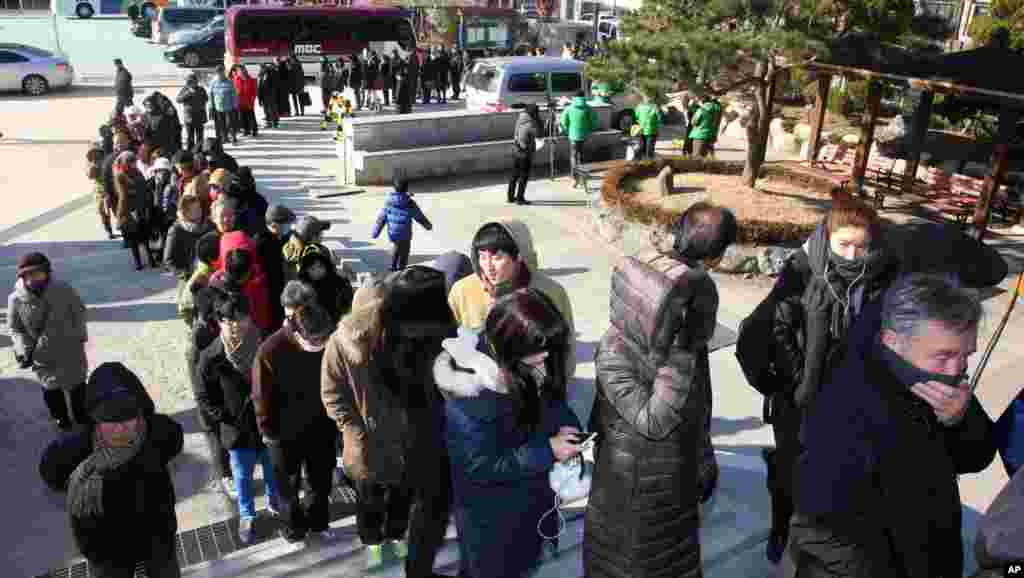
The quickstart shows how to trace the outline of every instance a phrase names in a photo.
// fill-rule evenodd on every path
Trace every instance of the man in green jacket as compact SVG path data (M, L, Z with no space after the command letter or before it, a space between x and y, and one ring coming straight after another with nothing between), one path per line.
M704 95L700 106L692 120L689 135L689 139L693 142L697 156L704 157L711 153L718 134L718 128L721 116L721 105L709 95Z
M637 106L634 112L636 121L640 128L640 133L641 145L638 158L643 159L655 159L655 145L657 138L658 129L662 122L662 116L659 107L651 102L651 100L648 96L644 96L642 103Z
M597 114L587 105L584 91L578 91L575 96L570 106L563 111L560 120L560 126L563 134L568 135L570 146L570 166L574 181L574 188L578 187L580 183L576 177L576 167L584 162L583 157L585 141L594 129L598 128L599 120Z

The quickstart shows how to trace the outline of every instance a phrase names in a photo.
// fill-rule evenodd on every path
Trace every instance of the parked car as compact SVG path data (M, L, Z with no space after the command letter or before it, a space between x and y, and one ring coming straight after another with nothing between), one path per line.
M0 43L0 91L20 91L33 96L42 95L53 89L72 86L74 70L66 56L23 44Z
M466 79L466 106L469 110L492 111L500 112L531 103L545 106L549 97L556 101L563 97L571 97L586 87L583 62L553 57L531 57L519 56L476 60Z
M160 9L152 27L152 41L159 44L168 44L171 34L183 30L201 28L215 18L224 14L224 8L202 8L169 6Z
M168 61L184 68L190 68L213 67L224 62L225 46L225 36L223 30L218 32L212 32L190 43L177 46L165 52L164 57Z
M169 35L168 43L172 45L188 44L197 40L205 37L214 32L224 33L225 25L225 20L223 14L216 17L201 28L195 29L185 29L174 32Z

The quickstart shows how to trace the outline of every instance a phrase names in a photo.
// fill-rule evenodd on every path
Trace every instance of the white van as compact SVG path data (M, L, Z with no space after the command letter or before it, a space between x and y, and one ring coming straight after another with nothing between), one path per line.
M466 106L469 110L492 111L506 111L521 105L532 104L545 105L549 99L556 101L562 98L572 98L580 90L588 92L588 83L585 79L584 65L581 61L551 57L535 57L522 56L484 59L476 61L466 77Z

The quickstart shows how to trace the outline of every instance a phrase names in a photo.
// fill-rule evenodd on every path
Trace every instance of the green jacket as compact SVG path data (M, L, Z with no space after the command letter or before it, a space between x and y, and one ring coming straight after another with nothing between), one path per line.
M581 142L585 140L594 129L598 128L599 123L599 119L595 111L588 106L584 97L574 97L571 105L564 110L560 118L560 124L563 134L567 134L569 139L574 142Z
M707 142L714 142L717 140L719 123L721 118L721 105L716 101L710 101L702 104L694 116L691 122L691 127L688 137L693 140L699 140Z
M648 103L640 103L634 111L637 124L640 125L642 135L647 136L656 135L662 122L662 116L660 110L656 105Z

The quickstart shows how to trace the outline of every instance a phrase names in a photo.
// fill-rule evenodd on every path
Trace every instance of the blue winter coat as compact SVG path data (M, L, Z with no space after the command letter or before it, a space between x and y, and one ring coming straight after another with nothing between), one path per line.
M412 224L414 220L426 229L431 231L432 225L415 202L408 194L392 191L389 195L386 202L377 219L372 234L372 238L377 238L386 223L387 224L389 239L393 242L412 240Z
M564 426L580 427L579 420L564 402L549 402L542 406L541 426L532 434L516 427L516 402L513 396L485 389L477 397L450 397L446 403L446 442L450 457L454 497L453 510L460 540L460 555L467 578L520 578L540 559L542 540L537 527L542 515L554 506L555 495L549 485L548 474L555 460L548 439ZM545 518L544 533L552 537L557 531L557 516L553 512Z
M210 97L210 104L213 109L218 112L229 112L238 109L239 98L236 90L231 80L225 78L223 80L215 78L210 84L207 90Z
M1004 463L1008 475L1012 478L1017 471L1024 465L1024 388L1011 403L995 424L994 434L996 439L996 445Z

